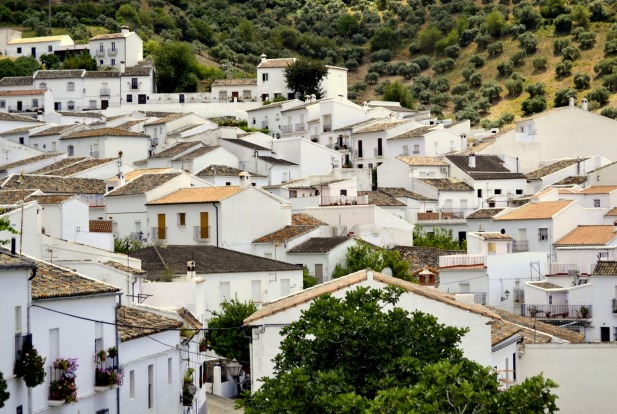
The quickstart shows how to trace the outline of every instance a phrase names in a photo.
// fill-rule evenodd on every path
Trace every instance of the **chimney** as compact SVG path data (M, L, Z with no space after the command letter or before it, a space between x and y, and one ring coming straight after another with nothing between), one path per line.
M570 97L569 100L569 107L574 107L574 105L575 101L573 97Z
M461 151L464 151L467 147L467 136L464 132L460 134L461 140Z
M125 177L123 171L123 160L122 155L123 157L123 152L119 150L117 164L118 168L118 172L117 177L118 177L117 184L116 188L120 187L125 184Z
M129 33L130 29L128 26L124 25L122 26L121 27L121 33L123 37L127 37Z
M243 189L244 189L251 186L250 174L247 172L243 171L237 176L239 176L240 182L240 188Z
M196 276L195 265L195 261L192 260L187 262L187 279L191 280L195 278Z
M473 152L469 155L468 160L469 168L476 168L476 157L474 153Z
M125 61L120 61L120 72L121 74L125 73L126 69Z
M310 95L306 95L305 98L305 103L310 103L311 101L311 97Z
M588 111L588 102L587 98L583 98L582 103L582 109L586 111Z
M262 54L261 56L260 54L261 62L262 63L268 62L267 61L267 56L266 54Z

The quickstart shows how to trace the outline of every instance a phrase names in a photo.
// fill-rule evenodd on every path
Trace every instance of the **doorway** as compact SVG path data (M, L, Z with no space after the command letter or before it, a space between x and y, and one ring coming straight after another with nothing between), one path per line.
M108 100L101 100L101 109L104 110L108 108Z
M608 327L600 327L601 342L609 342L610 340L610 328Z

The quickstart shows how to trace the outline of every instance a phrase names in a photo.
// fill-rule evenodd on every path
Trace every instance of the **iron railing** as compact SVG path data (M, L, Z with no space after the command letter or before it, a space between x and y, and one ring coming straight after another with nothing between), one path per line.
M298 123L300 124L295 124L295 131L304 131L306 129L306 125L303 123Z
M568 274L577 273L579 270L579 266L576 264L568 264L551 263L549 266L548 272L547 274L551 275L564 274L564 275Z
M118 50L116 49L110 49L112 48L108 49L108 55L111 56L116 56L118 52Z
M525 252L529 250L528 247L528 241L526 240L514 240L512 246L512 250L514 253L519 252Z
M617 313L617 299L612 299L612 313Z
M281 127L281 131L284 133L288 133L293 132L293 125L282 125Z
M587 319L592 317L592 305L567 305L525 304L520 307L520 315L540 319L553 319L557 318L580 319Z
M152 230L152 236L153 240L166 240L167 238L167 227L153 227Z
M100 96L110 96L110 89L108 88L101 88L100 91Z
M525 289L514 289L513 291L514 301L519 303L523 303L525 299L524 290Z
M332 131L332 125L330 124L325 124L323 127L323 132L328 132Z
M104 57L105 55L105 50L99 50L101 49L97 50L96 51L95 53L97 57Z

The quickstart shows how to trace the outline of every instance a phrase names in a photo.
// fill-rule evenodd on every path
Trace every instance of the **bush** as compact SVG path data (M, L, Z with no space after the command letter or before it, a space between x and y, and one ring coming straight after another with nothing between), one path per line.
M595 33L589 32L583 32L578 35L577 40L579 42L580 48L584 50L588 50L593 48L595 44L596 37Z
M499 84L495 81L491 81L481 87L480 91L481 95L490 101L492 103L496 101L500 98L500 95L503 90Z
M345 60L344 66L350 71L356 71L359 66L359 64L357 60L355 59L350 59L346 61Z
M534 54L537 49L538 41L536 37L530 32L526 32L518 36L518 40L521 47L527 54Z
M432 80L427 88L433 91L440 92L445 92L449 91L450 87L450 84L447 78L443 77L439 77Z
M613 40L611 40L606 42L605 46L604 51L605 56L613 55L617 53L617 39Z
M500 121L502 125L502 126L506 124L512 123L514 119L514 115L510 113L506 112L505 112L501 114Z
M526 92L529 93L530 97L541 97L545 95L546 93L545 86L543 83L539 82L537 83L533 83L528 85L525 89Z
M526 99L527 100L523 101L521 107L524 114L529 115L536 113L543 112L546 108L546 101L544 97L540 96L535 97Z
M517 80L508 80L505 84L505 86L508 91L508 95L511 97L517 97L521 95L523 91L523 85L524 85L523 81Z
M526 55L525 51L518 51L510 57L510 61L512 62L513 66L520 66L524 63L524 59Z
M375 72L368 72L365 76L364 81L365 79L365 82L372 85L376 84L379 79L379 74Z
M443 38L443 34L436 26L431 26L426 29L420 32L417 38L417 45L419 50L425 53L433 53L437 42Z
M480 73L478 72L474 72L469 78L469 84L473 87L479 87L482 83L482 77Z
M557 107L568 106L570 98L576 99L577 95L576 91L572 88L562 88L557 91L554 100L554 106Z
M472 125L477 125L480 119L480 115L479 115L478 111L472 108L468 107L463 110L456 112L455 116L456 120L462 120L469 119Z
M545 57L537 57L533 59L532 63L535 71L538 72L542 72L546 71L547 67L547 58Z
M498 71L500 76L505 77L511 75L514 70L514 66L512 62L509 60L504 60L506 61L502 61L497 65L497 69Z
M564 60L567 60L574 61L580 58L580 51L577 47L573 46L569 46L563 49L562 49L561 53L563 57Z
M375 62L369 66L368 70L369 74L371 72L376 73L380 75L382 75L386 72L387 64L386 62Z
M570 33L570 32L572 28L572 20L570 16L570 15L563 14L558 16L557 17L553 22L554 24L556 34L557 33L566 34Z
M612 73L614 68L617 67L617 58L609 58L607 59L603 59L594 66L594 72L599 76L601 76Z
M475 68L479 68L483 66L485 64L485 60L481 56L476 54L476 55L471 56L469 59L469 63L475 67Z
M458 58L459 57L461 48L457 45L453 45L445 48L445 52L448 57L454 59Z
M422 71L428 69L430 66L430 61L428 56L423 55L415 58L411 60L411 63L414 63L418 65Z
M602 85L606 88L612 93L613 93L617 92L617 73L611 73L613 74L606 75L604 79L603 80Z
M433 71L438 74L441 74L453 69L454 69L455 65L455 61L451 58L446 58L435 62L432 67Z
M562 60L564 61L558 63L555 68L555 71L557 78L562 78L571 75L571 71L573 66L572 62L569 60Z
M488 56L492 58L496 57L502 54L503 52L503 43L500 41L492 44L487 47Z
M577 90L581 90L588 89L590 85L590 81L591 79L589 74L583 73L579 73L574 76L573 82L574 80L574 85Z
M420 67L416 64L414 63L410 63L406 65L399 68L397 74L404 77L407 79L410 79L418 75L421 71Z
M603 116L608 117L612 119L617 119L617 108L615 107L607 107L602 110L600 114Z
M556 39L553 44L553 51L555 55L560 55L562 52L562 50L570 45L570 41L567 39Z
M452 95L462 95L466 93L469 89L468 85L465 83L455 85L452 89L451 92Z
M587 94L586 98L590 101L596 101L601 107L607 104L609 100L610 96L609 90L606 87L602 86L596 88Z
M387 49L381 49L370 54L370 61L373 62L382 61L387 62L391 60L392 58L392 51Z
M492 40L490 36L488 35L478 35L474 40L474 41L477 45L478 50L481 51L486 49L491 42Z

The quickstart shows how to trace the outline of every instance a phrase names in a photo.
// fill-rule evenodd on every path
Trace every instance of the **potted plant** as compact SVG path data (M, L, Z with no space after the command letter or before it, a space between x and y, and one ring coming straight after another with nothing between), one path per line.
M55 379L50 383L50 400L63 401L63 403L72 403L77 401L77 387L75 383L76 379L77 359L71 358L57 358L54 362L53 367L56 371Z
M31 388L41 384L44 382L46 373L44 367L45 361L46 359L40 356L34 347L28 347L30 348L25 348L18 352L19 357L15 364L14 373L15 375L24 379L27 387Z
M527 308L531 317L534 318L535 318L538 311L535 305L533 305Z
M208 343L206 338L202 338L199 343L199 352L206 352L208 348L208 346L207 348Z
M581 306L580 311L582 318L587 318L589 314L589 308L585 306Z
M196 390L193 381L193 376L194 368L188 368L184 376L183 380L182 399L183 406L192 406L193 398Z
M110 358L114 359L118 354L118 352L117 347L110 347L107 351L109 358Z

